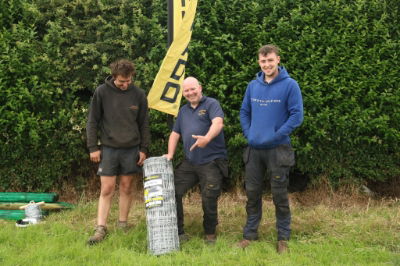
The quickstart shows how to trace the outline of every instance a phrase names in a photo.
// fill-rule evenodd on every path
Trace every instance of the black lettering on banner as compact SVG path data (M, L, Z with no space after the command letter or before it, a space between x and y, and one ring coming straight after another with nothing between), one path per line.
M175 103L178 95L180 91L180 86L179 81L181 78L183 74L184 76L185 71L183 70L181 74L177 74L177 72L182 64L184 69L186 65L187 61L180 58L175 66L173 71L170 77L171 78L177 81L179 83L167 82L167 83L161 95L160 100L162 100L171 103ZM173 97L171 98L166 96L169 91L171 88L175 89L175 92ZM181 55L184 56L187 52L188 54L188 47L186 47L184 51L183 51Z
M181 65L183 65L184 68L186 64L186 60L180 59L179 59L170 77L175 80L179 81L181 77L184 73L184 71L179 75L177 75L177 71L178 71Z
M180 90L180 84L173 83L171 82L167 82L167 83L160 98L160 100L162 100L166 101L170 103L175 103L179 92ZM170 88L174 88L175 90L174 96L171 98L167 97L166 95L170 89Z
M185 4L185 0L182 0L181 3L181 4L184 9L186 2ZM181 11L182 16L182 20L183 19L185 15L185 11Z

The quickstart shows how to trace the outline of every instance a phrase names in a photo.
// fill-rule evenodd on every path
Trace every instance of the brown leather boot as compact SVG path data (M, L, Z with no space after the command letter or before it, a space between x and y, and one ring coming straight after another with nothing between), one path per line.
M237 247L240 248L244 249L250 245L251 244L251 240L245 239L243 239L237 243Z
M101 225L97 225L95 229L94 235L89 238L88 243L89 245L93 245L98 243L102 241L106 237L107 233L107 229L106 226Z
M280 255L281 254L289 252L288 244L286 240L279 240L277 243L277 251Z
M215 244L216 240L217 239L216 234L207 234L209 235L205 235L205 240L206 244L212 245Z
M134 227L132 225L127 223L127 221L118 221L117 224L117 228L121 230L125 233L126 233L131 229Z
M180 234L179 236L178 234L179 239L179 243L181 244L186 242L190 240L190 237L188 235L184 234Z

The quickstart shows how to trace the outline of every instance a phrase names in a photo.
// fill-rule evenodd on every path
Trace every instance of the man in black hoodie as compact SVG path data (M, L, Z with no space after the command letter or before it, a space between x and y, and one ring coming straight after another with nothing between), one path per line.
M95 244L103 240L107 233L107 221L115 188L117 176L120 176L119 191L119 219L118 226L127 229L127 220L133 196L132 185L133 174L139 172L147 155L150 138L147 98L144 91L131 84L135 73L135 67L133 63L123 58L110 65L112 75L106 78L105 83L101 85L95 90L90 106L87 124L87 144L92 162L99 163L98 173L101 181L101 189L98 207L97 222L94 235L88 241L89 245ZM99 131L99 139L97 133Z

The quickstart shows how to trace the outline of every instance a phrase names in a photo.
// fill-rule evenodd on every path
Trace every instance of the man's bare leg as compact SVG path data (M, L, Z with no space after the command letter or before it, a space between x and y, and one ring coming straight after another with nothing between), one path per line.
M127 221L133 198L133 184L132 186L133 176L131 175L127 176L127 175L123 176L120 176L119 191L119 221L123 222Z
M99 200L98 208L97 225L101 225L106 226L107 222L107 220L110 210L111 206L112 198L114 194L116 182L116 176L102 176L100 177L101 183L101 190Z

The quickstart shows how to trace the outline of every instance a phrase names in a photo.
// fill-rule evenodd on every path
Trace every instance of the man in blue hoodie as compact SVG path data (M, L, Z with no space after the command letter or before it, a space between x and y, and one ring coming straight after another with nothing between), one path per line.
M293 130L303 122L303 107L301 91L296 81L290 77L285 68L279 65L280 61L279 48L274 45L265 45L258 50L258 62L261 69L256 78L250 82L246 90L240 111L240 120L243 133L249 143L243 155L246 170L245 183L248 201L246 205L247 221L243 231L243 239L237 245L242 248L246 248L253 240L258 240L258 229L262 215L262 193L265 186L265 171L271 184L271 190L275 207L277 234L278 232L277 253L283 253L288 251L287 241L290 237L291 216L288 197L289 169L295 164L294 155L289 136Z

